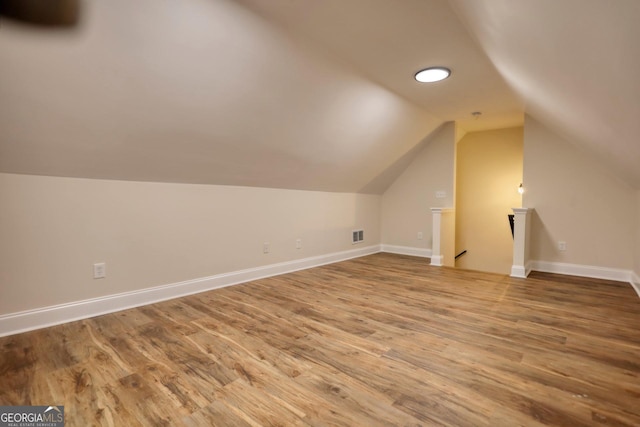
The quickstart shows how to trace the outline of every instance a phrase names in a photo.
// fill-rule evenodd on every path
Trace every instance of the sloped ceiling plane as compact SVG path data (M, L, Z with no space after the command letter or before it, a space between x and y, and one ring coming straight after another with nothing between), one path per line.
M444 122L455 121L466 131L522 125L525 113L600 159L629 185L640 189L640 49L640 2L633 0L449 0L266 0L194 0L187 2L159 2L155 0L78 1L77 23L68 28L36 25L0 15L0 172L131 180L237 185L347 192L383 192L410 159ZM421 85L412 78L416 71L436 64L452 68L451 78L433 85ZM470 113L483 112L477 121Z

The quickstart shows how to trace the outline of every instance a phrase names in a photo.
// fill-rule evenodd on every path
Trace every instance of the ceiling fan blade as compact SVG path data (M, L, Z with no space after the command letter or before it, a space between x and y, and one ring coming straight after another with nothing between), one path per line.
M0 0L0 16L35 25L55 27L71 27L78 24L80 12L80 0Z

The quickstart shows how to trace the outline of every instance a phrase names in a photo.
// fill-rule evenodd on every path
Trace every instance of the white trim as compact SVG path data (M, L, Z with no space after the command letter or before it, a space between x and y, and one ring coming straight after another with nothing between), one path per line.
M531 224L530 218L533 208L511 208L514 214L513 231L513 259L510 277L526 278L531 270L531 263L529 259L529 247Z
M119 311L145 305L255 280L360 257L380 252L380 244L366 247L296 260L247 269L150 288L68 303L8 314L0 315L0 337L6 336Z
M640 276L636 273L630 270L616 269L613 268L574 264L540 261L530 261L531 270L543 272L593 278L618 281L630 283L633 288L640 298Z
M512 265L511 270L510 277L521 278L526 278L527 276L526 272L524 267L520 266Z
M437 266L441 266L445 265L443 263L444 256L442 255L433 255L431 258L431 260L430 265Z
M429 258L433 255L431 249L412 247L383 244L382 243L381 248L382 253L383 252L404 255Z
M442 236L446 230L443 229L443 214L450 214L454 212L453 208L431 207L432 217L432 247L431 249L432 255L429 263L434 266L444 266L444 257L442 245L443 238L450 237L448 236ZM452 265L456 262L452 259Z
M527 278L530 273L532 270L532 262L527 262L526 266L512 265L510 277L521 278Z
M543 272L553 273L577 276L611 280L627 282L631 282L632 276L631 270L615 269L611 268L585 265L563 263L542 261L535 260L537 261L531 261L532 270Z
M632 286L640 298L640 276L639 274L635 272L631 272L631 278L630 282Z
M430 210L432 211L432 215L434 213L452 213L455 211L454 208L450 207L431 207Z

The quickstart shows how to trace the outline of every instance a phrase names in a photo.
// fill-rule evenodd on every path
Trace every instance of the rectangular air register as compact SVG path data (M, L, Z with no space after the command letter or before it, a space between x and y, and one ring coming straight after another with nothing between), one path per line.
M362 230L353 230L352 233L352 244L356 244L362 242L364 239L364 231Z

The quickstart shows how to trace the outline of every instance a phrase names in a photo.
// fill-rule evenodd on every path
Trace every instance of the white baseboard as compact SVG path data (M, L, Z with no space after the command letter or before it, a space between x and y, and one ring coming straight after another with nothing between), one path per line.
M413 256L429 258L433 255L431 249L411 247L393 245L383 244L381 246L381 251L384 252L396 254Z
M609 280L625 282L631 283L638 292L637 286L634 283L634 273L629 270L617 269L605 267L552 262L542 261L531 261L532 270L543 272L553 273Z
M514 265L512 265L510 277L522 278L527 278L530 273L532 270L532 264L533 263L529 262L524 266Z
M215 289L319 266L368 255L380 252L380 244L361 248L248 269L180 282L161 286L47 307L7 314L0 316L0 337L10 335L101 315Z
M635 272L631 272L631 284L634 289L640 298L640 276L639 274Z
M433 256L432 254L430 265L437 266L443 266L443 255L437 255Z

